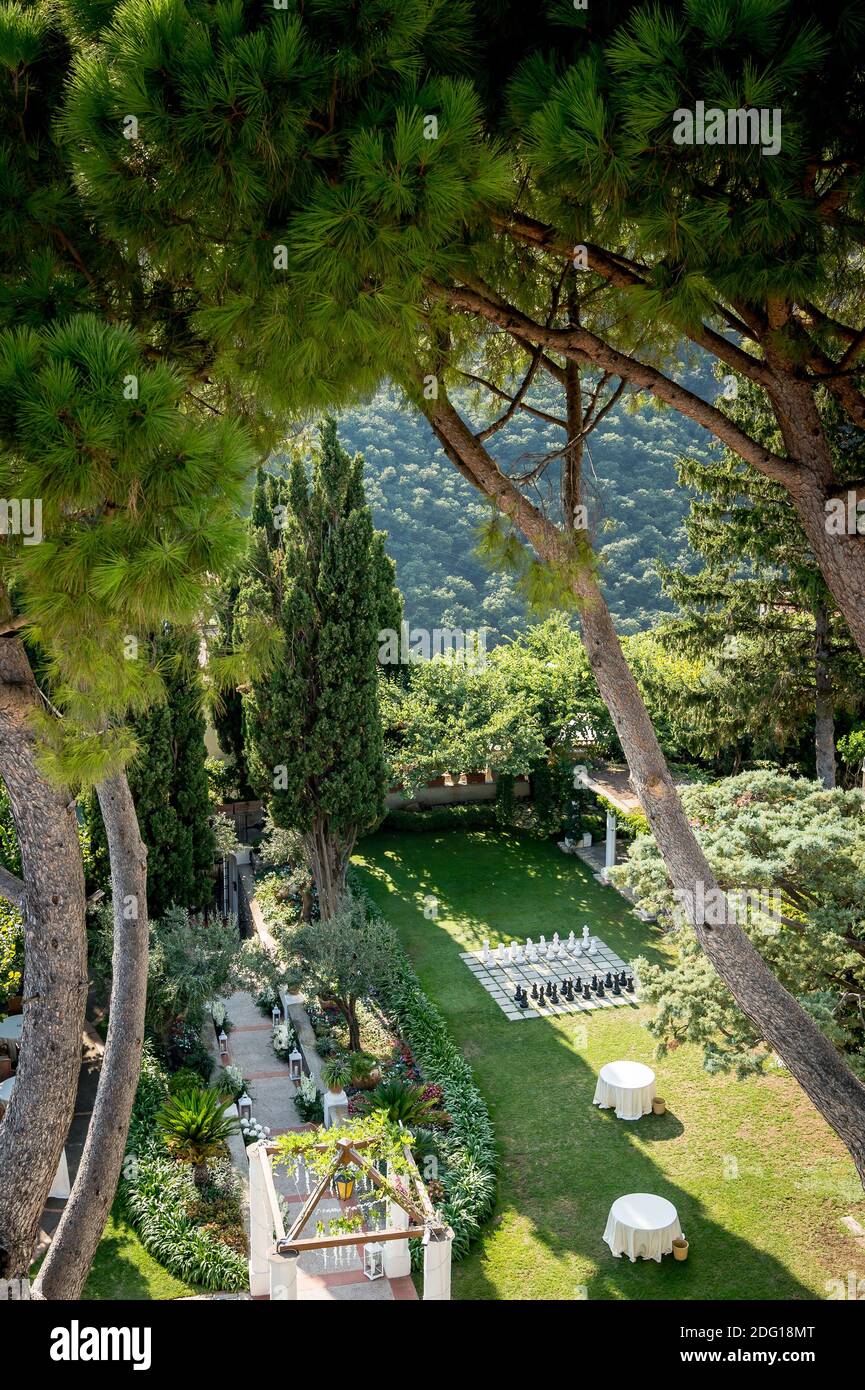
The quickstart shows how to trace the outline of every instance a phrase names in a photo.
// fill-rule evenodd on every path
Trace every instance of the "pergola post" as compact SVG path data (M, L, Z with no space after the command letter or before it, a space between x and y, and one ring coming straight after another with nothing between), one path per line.
M411 1260L408 1239L404 1241L392 1241L384 1244L383 1263L385 1275L389 1278L398 1278L410 1275L411 1269ZM410 1222L409 1214L393 1198L387 1201L387 1226L392 1229L407 1230ZM391 1183L398 1181L398 1177L388 1164L388 1178Z
M449 1229L438 1232L428 1229L424 1238L423 1300L449 1301L451 1297L451 1252L453 1237L453 1231Z
M270 1204L262 1163L269 1163L265 1143L259 1142L248 1147L247 1152L249 1163L249 1262L250 1292L253 1297L266 1297L270 1290L270 1276L269 1255L273 1245L273 1225Z
M608 810L606 816L606 837L604 877L607 877L610 869L615 866L616 860L617 836L617 822L615 814Z
M271 1301L296 1301L298 1296L297 1290L298 1280L299 1252L291 1251L281 1254L272 1249L268 1256L269 1274L269 1291Z

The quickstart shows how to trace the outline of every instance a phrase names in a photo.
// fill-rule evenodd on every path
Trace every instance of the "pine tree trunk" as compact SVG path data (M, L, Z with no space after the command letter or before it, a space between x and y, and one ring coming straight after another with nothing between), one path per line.
M865 1185L865 1089L812 1019L776 978L729 910L724 925L712 926L703 921L693 922L697 939L735 1001L802 1086L814 1105L844 1142ZM694 905L700 885L704 902L719 889L687 818L635 680L627 664L604 599L592 576L581 568L571 581L580 605L581 626L588 660L624 750L632 783L651 828L672 884ZM541 558L557 567L571 557L562 534L519 492L441 394L437 402L424 405L441 444L463 474L521 530Z
M0 1132L0 1278L19 1278L27 1275L38 1232L40 1217L57 1170L73 1116L81 1058L81 1043L88 983L84 879L74 804L69 793L50 787L35 762L35 739L28 719L37 707L38 693L24 647L16 637L0 637L0 772L9 796L22 857L23 889L19 902L24 922L25 952L23 1030L16 1081Z
M823 604L815 609L815 729L816 773L825 788L830 789L836 787L836 768L834 714L834 695L829 666L830 649L828 640L829 630L828 612Z
M738 1005L800 1083L814 1105L845 1143L865 1185L865 1089L812 1019L773 974L733 916L727 912L727 921L718 927L694 921L695 936ZM608 610L593 581L582 581L580 588L587 600L580 618L589 662L624 749L633 786L648 820L674 888L684 891L686 903L696 901L695 889L702 884L703 902L718 891L716 881L688 821L635 680L626 662Z
M45 1299L79 1299L113 1201L121 1172L132 1107L140 1072L148 971L147 854L140 836L134 804L124 773L106 779L97 789L110 851L114 933L109 1027L95 1105L75 1183L34 1289Z

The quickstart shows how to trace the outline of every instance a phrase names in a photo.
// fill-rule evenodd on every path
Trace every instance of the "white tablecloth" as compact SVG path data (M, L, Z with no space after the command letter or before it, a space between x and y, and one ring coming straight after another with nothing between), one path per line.
M594 1103L602 1108L614 1108L618 1119L635 1120L651 1112L653 1099L655 1095L655 1074L647 1065L625 1060L618 1060L607 1064L601 1069L594 1097Z
M68 1199L71 1191L67 1160L64 1148L52 1188L49 1193L50 1198ZM8 1105L15 1082L14 1075L0 1084L0 1104Z
M603 1239L616 1257L626 1254L633 1263L637 1258L652 1259L660 1263L662 1255L672 1253L672 1241L682 1235L678 1214L672 1202L652 1194L635 1193L619 1197L611 1207Z

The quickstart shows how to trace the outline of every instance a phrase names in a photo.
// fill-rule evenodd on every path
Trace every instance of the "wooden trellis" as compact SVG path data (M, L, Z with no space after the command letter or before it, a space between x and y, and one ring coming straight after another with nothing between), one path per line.
M271 1158L280 1150L263 1142L250 1146L250 1285L252 1294L286 1301L297 1298L297 1261L302 1252L382 1243L403 1242L387 1259L391 1278L409 1273L408 1239L419 1238L424 1242L424 1299L450 1299L450 1255L453 1232L438 1218L408 1144L403 1146L407 1165L408 1191L384 1175L366 1158L363 1151L375 1143L375 1139L347 1140L338 1143L327 1169L305 1201L298 1216L286 1233L273 1181ZM304 1229L338 1171L351 1165L364 1173L389 1204L389 1216L397 1222L383 1229L303 1236ZM332 1146L324 1143L311 1146L315 1152L327 1152ZM262 1249L264 1232L267 1236L267 1250Z

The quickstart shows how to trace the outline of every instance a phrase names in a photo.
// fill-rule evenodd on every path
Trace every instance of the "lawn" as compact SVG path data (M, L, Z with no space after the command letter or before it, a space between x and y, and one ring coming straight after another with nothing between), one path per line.
M173 1276L146 1251L139 1238L120 1210L116 1202L98 1247L82 1296L85 1300L171 1300L194 1294L199 1291Z
M647 1010L628 1006L587 1015L509 1022L470 973L458 953L501 939L580 932L584 921L627 961L639 954L663 960L668 952L658 928L640 921L613 889L597 884L584 865L549 844L507 832L379 833L363 841L355 860L360 878L397 929L428 993L441 1008L489 1103L501 1151L500 1195L493 1220L469 1258L454 1268L453 1297L465 1299L814 1299L827 1297L827 1282L863 1265L865 1252L842 1223L850 1215L865 1225L863 1195L850 1158L789 1075L781 1070L744 1082L705 1074L697 1049L682 1047L661 1062L653 1062L654 1041L644 1025ZM673 1200L691 1247L687 1263L615 1260L601 1240L609 1207L616 1196L631 1191L651 1191ZM629 1124L591 1105L598 1070L605 1062L622 1056L653 1064L670 1111ZM435 920L429 914L429 894L438 901Z

